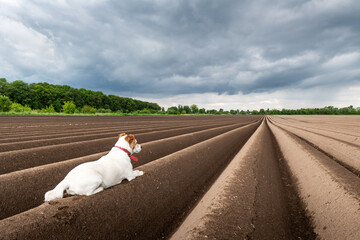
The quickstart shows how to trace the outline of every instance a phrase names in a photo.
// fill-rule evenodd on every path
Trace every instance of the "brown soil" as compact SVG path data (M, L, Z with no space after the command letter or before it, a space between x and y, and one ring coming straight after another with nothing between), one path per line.
M0 219L8 217L37 206L43 203L44 192L54 188L66 175L74 167L82 163L97 160L108 152L101 153L73 159L52 164L44 165L39 167L31 168L6 174L0 175L0 191L3 193L0 197L0 207L2 210L0 213ZM133 167L137 167L185 148L241 126L244 124L233 125L208 129L191 133L149 142L142 144L142 151L136 156L141 160L138 162L133 162ZM23 195L16 194L13 189L21 191Z
M182 225L173 235L172 240L181 239L304 239L315 239L316 236L306 215L288 170L275 141L266 123L263 124L238 154Z
M45 117L5 117L0 117L0 169L0 214L0 239L168 239L175 231L174 239L323 239L359 239L360 205L360 179L356 171L359 156L360 122L358 116L271 116L259 128L261 116L190 116L92 117L53 116ZM145 147L139 156L140 161L133 166L144 171L144 175L130 182L126 182L89 197L72 196L42 204L43 194L57 184L71 168L82 162L96 160L113 146L116 135L123 130L131 131ZM114 131L114 137L109 136Z
M360 181L359 177L320 151L319 151L310 144L302 140L295 135L271 124L270 126L280 146L281 151L285 158L293 175L297 180L296 184L299 190L299 194L306 207L308 215L312 218L314 229L319 238L326 239L359 239L360 235L360 231L357 224L360 220L360 208L359 210L360 198L359 191Z
M238 150L257 128L259 124L238 128L192 146L140 167L145 172L144 176L140 177L129 183L121 184L89 197L71 197L47 203L23 213L0 221L0 229L3 235L10 239L14 238L21 239L40 239L45 237L56 238L70 238L85 239L89 237L111 239L155 239L165 237L182 221L184 214L190 210L197 200L212 183Z
M74 158L107 151L113 146L117 139L118 134L125 131L120 130L115 132L114 130L113 137L91 140L85 140L69 143L62 143L59 140L55 145L24 149L21 150L4 152L0 153L0 174L4 174L9 172L16 171L32 167L66 160ZM160 131L154 128L152 132L142 133L137 133L136 135L138 142L145 142L188 133L199 131L219 126L219 124L215 125L208 125L202 126L200 123L200 126L187 127L164 130Z
M277 121L277 118L271 118L271 120L275 125L280 127L284 130L288 131L294 134L298 137L304 140L313 145L315 148L324 153L341 164L349 170L360 176L360 146L358 143L358 137L360 140L360 131L358 134L356 131L350 134L346 133L333 135L336 133L330 131L324 132L324 130L320 130L313 128L309 128L299 127L287 124L279 123L282 121ZM303 124L299 124L300 126Z

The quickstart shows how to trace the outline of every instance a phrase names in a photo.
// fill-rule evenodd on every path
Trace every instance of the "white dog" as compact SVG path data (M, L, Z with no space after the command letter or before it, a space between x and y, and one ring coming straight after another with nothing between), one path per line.
M134 136L123 133L119 135L119 139L109 153L96 161L81 164L70 171L67 175L53 190L49 191L45 194L45 201L49 201L63 197L64 190L71 195L86 195L88 196L100 192L104 189L120 183L126 178L129 182L138 176L143 175L143 172L138 170L133 171L133 168L130 159L137 160L132 154L141 152L141 145L138 144Z

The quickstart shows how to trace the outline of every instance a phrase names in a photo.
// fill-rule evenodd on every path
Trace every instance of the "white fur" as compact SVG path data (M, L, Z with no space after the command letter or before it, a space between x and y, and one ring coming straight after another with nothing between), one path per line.
M58 198L62 198L65 189L68 194L75 195L86 195L88 196L99 192L107 188L120 183L126 178L129 182L138 176L143 175L143 172L138 170L133 171L133 168L129 156L121 149L113 147L109 153L96 161L81 164L70 171L67 175L53 190L49 191L45 194L45 201L50 201ZM115 146L121 147L128 150L131 154L140 152L142 147L138 144L136 144L133 150L125 139L126 135L125 136L120 137Z

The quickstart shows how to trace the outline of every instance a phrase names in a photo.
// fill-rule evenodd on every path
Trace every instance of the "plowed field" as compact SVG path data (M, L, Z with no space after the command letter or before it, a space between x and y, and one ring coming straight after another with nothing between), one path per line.
M360 116L206 116L84 117L25 117L14 117L2 116L0 120L0 239L360 239ZM134 168L144 171L144 175L130 182L124 182L92 196L70 196L46 203L42 202L45 192L55 187L71 169L81 163L96 160L107 153L115 143L118 133L133 133L142 145L142 151L136 155L140 160L133 163Z

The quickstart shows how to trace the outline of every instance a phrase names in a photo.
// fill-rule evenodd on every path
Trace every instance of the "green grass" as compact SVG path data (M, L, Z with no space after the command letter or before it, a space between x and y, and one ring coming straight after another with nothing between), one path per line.
M0 112L0 116L197 116L216 115L220 115L218 114L179 114L179 115L163 113L115 113L117 112L111 113L97 113L93 114L77 113L72 114L58 113L44 113L35 111L27 112L13 112L9 111L11 112Z
M31 111L33 112L0 112L0 116L161 116L168 115L175 116L177 115L165 114L155 113L151 114L133 113L98 113L92 114L76 113L72 114L58 113L43 113L35 111Z

